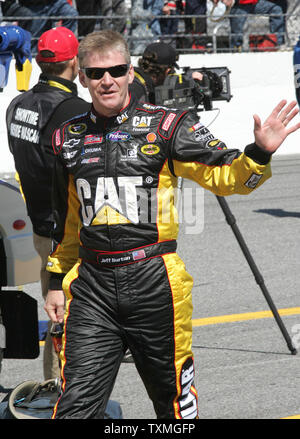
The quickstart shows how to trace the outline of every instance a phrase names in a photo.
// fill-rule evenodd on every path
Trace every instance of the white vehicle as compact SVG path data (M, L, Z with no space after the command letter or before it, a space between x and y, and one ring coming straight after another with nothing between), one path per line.
M19 287L25 284L36 282L40 280L40 259L33 246L32 227L30 219L27 215L25 204L19 189L17 182L0 179L0 297L4 298L4 295L11 294L11 298L17 297L16 293L20 294L20 289L10 290L6 287ZM7 330L4 317L3 315L1 319L1 307L0 310L0 367L3 350L6 346L6 336ZM19 317L12 315L8 317L11 321L16 320L15 325L16 331L20 332L19 324L20 326ZM24 296L26 294L21 292Z
M39 280L40 260L33 246L32 229L31 222L26 212L25 204L17 184L12 184L5 180L0 179L0 201L1 205L0 214L0 258L1 262L0 269L0 286L17 286L38 281Z

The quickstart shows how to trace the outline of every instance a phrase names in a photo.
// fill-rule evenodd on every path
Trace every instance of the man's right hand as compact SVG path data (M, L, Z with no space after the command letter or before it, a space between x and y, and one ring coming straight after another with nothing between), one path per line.
M49 290L46 299L45 303L44 308L52 322L55 323L62 323L64 319L65 297L64 292L61 290Z

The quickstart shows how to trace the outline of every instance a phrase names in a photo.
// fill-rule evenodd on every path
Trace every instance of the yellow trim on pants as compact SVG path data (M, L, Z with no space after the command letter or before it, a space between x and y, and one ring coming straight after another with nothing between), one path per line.
M65 333L67 321L69 314L69 310L73 297L70 290L70 286L73 281L78 278L78 269L81 262L77 262L73 267L66 275L63 280L63 285L62 283L64 293L66 297L66 301L64 317L64 331L62 339L62 348L60 352L61 368L62 388L63 392L65 390L65 386L64 367L66 362L65 353L65 346L66 340ZM59 402L59 398L55 405L53 412L52 419L54 419L57 411L57 406Z
M184 364L189 358L193 359L192 346L192 313L193 309L191 292L193 285L193 279L186 270L185 265L177 253L174 253L162 256L167 271L173 299L174 321L174 335L175 353L174 364L176 372L176 379L177 395L174 401L174 408L175 418L180 419L181 416L179 408L178 399L182 394L181 377L182 368ZM197 397L197 393L193 385L189 391Z

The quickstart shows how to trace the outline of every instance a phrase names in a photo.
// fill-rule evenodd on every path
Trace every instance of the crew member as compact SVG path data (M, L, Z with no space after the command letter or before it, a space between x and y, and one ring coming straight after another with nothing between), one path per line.
M53 227L51 200L52 176L54 161L52 146L52 133L65 120L90 109L90 104L77 96L77 85L73 83L78 73L78 42L72 31L64 27L56 27L42 34L38 42L38 53L36 60L41 71L38 83L30 90L14 98L7 109L6 118L9 148L14 158L15 166L25 200L28 214L32 223L34 247L41 258L41 280L42 296L47 298L49 274L46 270L47 259L51 249L51 234ZM53 348L49 330L48 329L44 350L44 376L46 380L60 376L59 361Z
M54 182L54 209L56 225L52 252L49 258L48 270L52 273L45 308L53 322L65 320L62 356L62 394L54 410L53 418L103 418L105 406L111 392L125 351L129 347L158 418L198 418L197 394L194 384L194 366L192 348L192 280L176 251L178 226L172 192L178 177L189 178L218 195L249 194L271 176L270 163L271 155L278 149L288 134L300 128L300 123L288 128L289 123L299 111L294 109L296 102L286 105L286 101L280 101L264 124L255 115L254 140L242 152L236 149L227 149L224 143L213 136L199 121L195 113L144 104L131 97L128 87L135 77L126 42L121 35L111 30L90 33L80 42L79 55L80 69L79 78L82 85L88 88L93 104L90 112L72 119L59 128L53 138L57 158Z
M153 43L146 47L142 57L138 59L138 67L134 67L134 79L132 83L129 87L130 92L136 97L142 101L155 104L155 87L163 84L166 77L170 74L175 73L175 68L179 68L177 63L178 57L175 50L171 45L161 42Z

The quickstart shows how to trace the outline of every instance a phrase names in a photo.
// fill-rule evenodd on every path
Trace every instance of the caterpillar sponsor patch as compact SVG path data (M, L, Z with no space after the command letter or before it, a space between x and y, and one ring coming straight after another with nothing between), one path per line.
M127 119L128 121L129 116L128 116L127 112L122 113L121 115L117 116L117 120L119 124L121 124L125 122Z
M153 118L153 116L134 116L133 119L132 125L135 127L146 128L144 127L149 127Z

